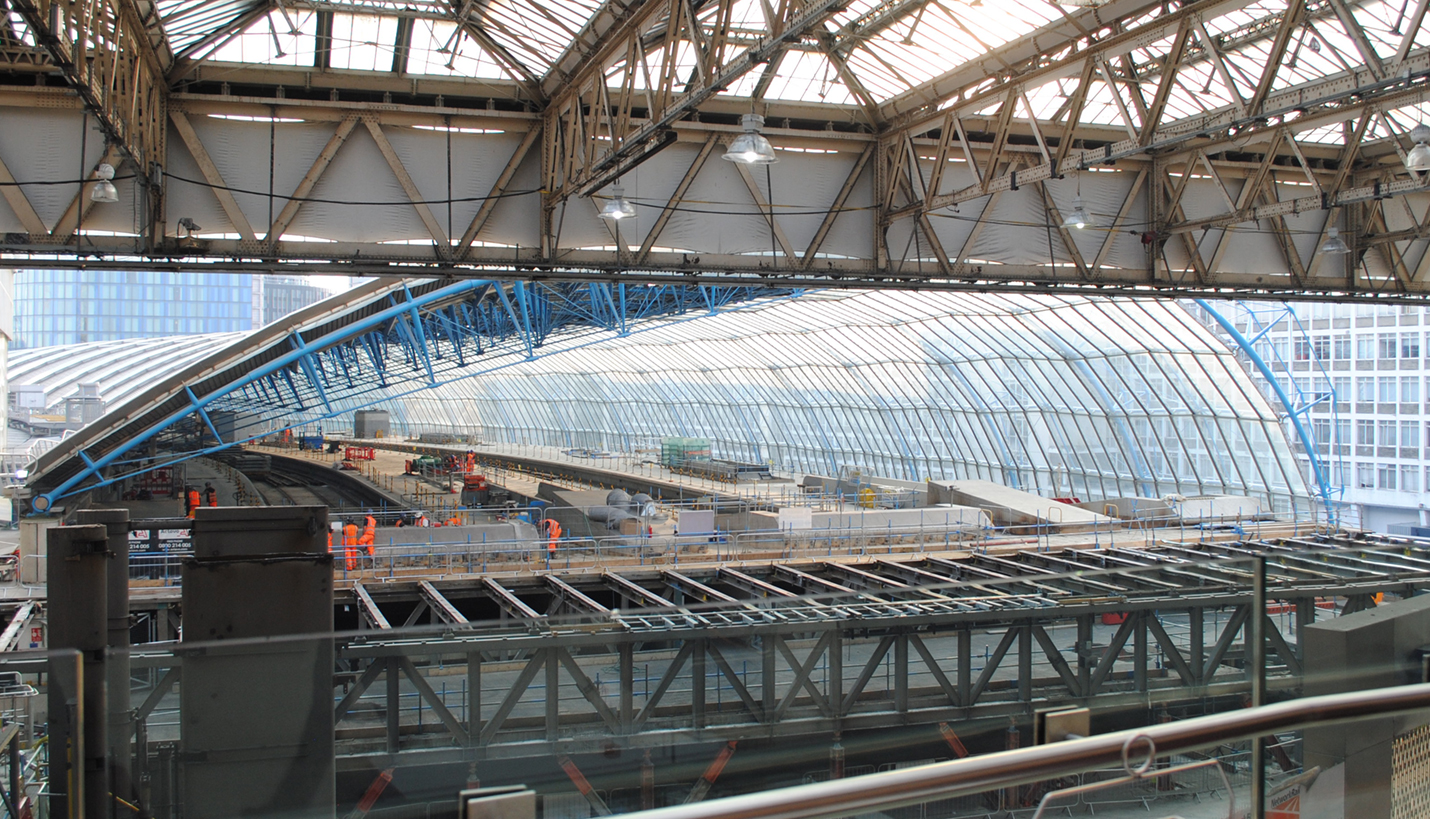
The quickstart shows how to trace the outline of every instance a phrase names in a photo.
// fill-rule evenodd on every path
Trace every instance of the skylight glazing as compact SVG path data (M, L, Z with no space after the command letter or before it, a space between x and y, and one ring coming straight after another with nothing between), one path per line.
M254 0L208 0L198 3L160 2L164 29L175 52L203 45L219 61L312 66L318 58L314 20L320 12L333 15L325 68L490 79L543 77L572 45L600 7L598 0L495 0L477 5L430 1L346 0L322 3L288 0L265 14ZM1084 10L1043 0L859 0L833 12L815 31L791 43L719 91L723 95L842 105L881 105L970 66L981 66L989 81L1005 62L998 51L1030 36L1036 50L1085 47L1075 38L1134 31L1178 10L1177 5L1146 8L1119 21L1080 17ZM1187 55L1172 81L1162 122L1174 121L1237 105L1255 95L1288 4L1285 0L1260 0L1199 19L1187 42ZM1351 31L1331 0L1310 0L1270 87L1274 92L1338 75L1365 63L1360 37L1380 60L1396 55L1408 26L1406 4L1385 0L1347 3ZM1137 130L1161 84L1176 31L1112 57L1095 76L1079 121ZM677 77L693 76L699 60L686 33L669 52L658 14L642 54L631 67L636 90L646 90L669 70ZM728 60L770 34L773 7L761 0L734 0L722 58ZM1077 76L1028 83L1023 90L1033 115L1045 123L1066 119ZM708 2L692 6L706 38L713 36L720 10ZM625 85L625 52L612 54L604 69L612 85ZM1309 133L1308 141L1340 142L1336 128ZM1419 27L1411 46L1430 46L1430 27ZM410 18L407 48L399 48L400 18ZM223 36L224 26L250 19L238 34ZM1391 132L1377 124L1369 138L1384 139ZM993 115L1002 101L994 101L980 115Z
M35 45L34 38L23 18L18 12L7 8L0 12L0 19L4 20L7 27L5 33L20 43L31 46Z
M177 53L199 44L234 21L240 19L254 7L253 0L204 0L198 3L191 0L159 0L156 5L167 38L172 49Z
M571 43L600 4L594 0L494 0L486 3L472 4L471 21L483 29L504 48L540 73L544 73Z
M97 384L101 396L111 408L125 402L144 389L196 362L212 352L240 340L245 333L212 334L151 338L10 350L7 359L7 377L10 383L41 386L45 389L47 406L62 409L65 399L77 394L79 383Z
M450 22L434 19L419 19L414 22L407 71L414 74L500 79L508 76L500 64L474 42L467 31Z
M371 71L390 70L393 63L398 27L398 18L389 16L341 14L334 14L332 24L332 44L330 48L330 66L337 69L354 69Z
M275 10L263 16L253 25L214 50L211 59L222 62L256 63L273 65L308 66L315 65L317 12L309 10L294 10L286 14ZM334 43L334 50L348 48L350 43Z

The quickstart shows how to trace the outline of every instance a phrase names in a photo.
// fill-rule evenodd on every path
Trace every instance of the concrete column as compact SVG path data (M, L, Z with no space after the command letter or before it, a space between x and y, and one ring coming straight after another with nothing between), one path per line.
M107 531L108 557L106 562L107 638L108 653L106 657L108 758L111 788L116 796L132 802L134 795L131 776L133 745L131 741L134 731L130 699L130 664L129 563L129 513L127 509L102 509L77 512L76 519L80 525L104 525ZM120 815L117 802L110 800L110 815Z
M18 576L23 584L43 584L47 582L47 548L46 531L60 525L62 520L55 518L30 517L19 520L20 539Z
M1312 696L1420 683L1422 647L1430 644L1430 596L1417 596L1309 625L1304 631L1304 695ZM1304 767L1320 766L1322 775L1303 790L1302 804L1316 804L1322 817L1388 817L1392 815L1392 793L1398 778L1394 769L1395 740L1430 722L1430 713L1412 712L1396 716L1359 720L1348 725L1331 725L1304 729Z
M204 650L185 654L179 701L183 726L180 784L185 815L213 819L262 815L271 819L318 819L335 815L333 675L333 619L332 556L326 551L327 511L326 507L202 508L196 512L193 537L195 557L185 563L183 573L184 645L201 644Z
M49 814L54 819L100 819L108 816L110 797L109 773L105 758L107 750L106 668L108 531L104 525L54 527L45 532L50 563L47 603L49 622L49 645L52 650L73 649L80 653L81 677L75 681L71 672L53 669L48 693L51 783L60 783L60 793L52 793Z

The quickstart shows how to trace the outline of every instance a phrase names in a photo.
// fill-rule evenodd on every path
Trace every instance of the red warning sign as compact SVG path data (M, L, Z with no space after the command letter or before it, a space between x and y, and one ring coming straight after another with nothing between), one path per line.
M32 626L31 631L31 643L37 643L41 642L43 638L42 633L42 628L38 626Z

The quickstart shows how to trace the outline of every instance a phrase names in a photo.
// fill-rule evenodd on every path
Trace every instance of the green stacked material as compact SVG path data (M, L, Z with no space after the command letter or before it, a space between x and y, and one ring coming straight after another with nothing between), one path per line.
M695 438L673 437L661 439L661 464L668 467L677 467L688 461L697 460L709 460L711 456L711 444L709 438Z

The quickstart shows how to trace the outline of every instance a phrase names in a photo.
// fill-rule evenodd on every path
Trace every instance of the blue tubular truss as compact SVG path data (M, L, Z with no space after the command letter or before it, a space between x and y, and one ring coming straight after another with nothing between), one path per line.
M1303 416L1310 406L1298 406L1292 400L1262 356L1255 349L1254 342L1241 333L1229 320L1204 299L1195 299L1196 303L1230 336L1240 350L1245 353L1280 401L1300 441L1308 456L1311 469L1329 524L1335 526L1337 521L1336 495L1320 457L1314 437L1305 425ZM1261 338L1276 322L1272 323L1256 337Z
M640 331L643 320L681 315L689 319L798 294L788 290L693 286L506 282L473 279L442 282L421 280L361 288L318 305L284 333L267 327L216 354L223 364L188 372L96 422L93 433L74 436L42 457L31 475L36 512L47 512L58 500L174 463L390 401L547 354L557 353ZM195 428L216 440L216 445L182 451L157 459L147 450L165 435ZM222 410L235 423L227 438L213 416Z

